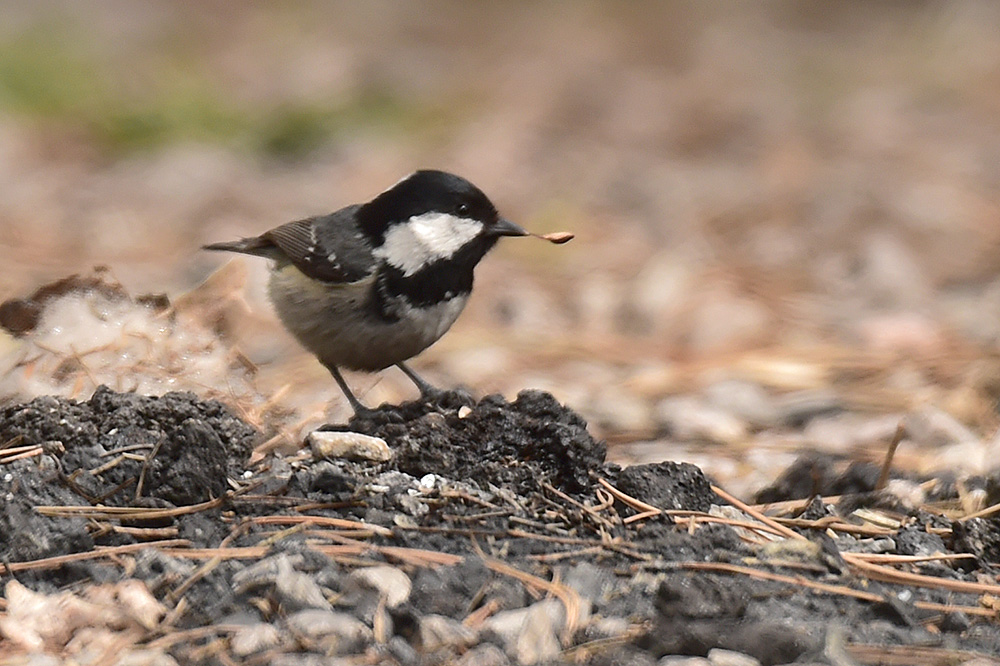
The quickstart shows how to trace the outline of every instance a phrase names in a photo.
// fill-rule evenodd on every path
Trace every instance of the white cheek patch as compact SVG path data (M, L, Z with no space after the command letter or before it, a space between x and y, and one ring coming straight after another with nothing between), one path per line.
M403 272L405 276L410 276L432 261L450 258L462 247L481 233L483 226L481 222L442 213L426 213L419 216L414 216L404 223L395 224L387 230L384 243L375 251L376 255Z

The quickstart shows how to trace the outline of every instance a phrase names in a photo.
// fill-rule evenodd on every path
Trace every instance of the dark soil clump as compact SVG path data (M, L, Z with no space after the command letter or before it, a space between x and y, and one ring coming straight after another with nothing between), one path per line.
M537 391L522 391L513 403L507 403L501 396L490 396L482 400L466 415L457 411L427 412L420 403L410 403L398 408L382 406L373 417L352 419L349 428L384 438L396 452L394 467L415 477L431 474L474 483L485 489L491 485L506 488L520 495L537 492L543 482L572 495L589 492L598 471L605 462L606 447L603 442L595 441L586 430L586 422L578 415L562 406L549 394Z

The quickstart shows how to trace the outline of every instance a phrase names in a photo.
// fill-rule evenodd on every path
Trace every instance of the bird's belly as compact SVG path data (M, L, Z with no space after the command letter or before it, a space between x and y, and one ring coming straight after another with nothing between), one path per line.
M356 283L340 285L325 285L308 278L293 266L287 266L272 272L269 287L270 297L281 320L289 331L324 363L355 370L376 371L406 360L418 354L439 339L455 321L464 307L468 295L458 296L428 308L400 308L398 321L385 322L371 315L364 305L372 287L373 277Z

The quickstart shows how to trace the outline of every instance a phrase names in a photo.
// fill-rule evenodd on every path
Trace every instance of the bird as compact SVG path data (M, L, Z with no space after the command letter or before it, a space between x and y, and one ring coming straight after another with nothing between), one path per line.
M439 170L417 170L364 204L349 205L329 214L288 222L255 237L205 245L202 249L240 253L271 259L268 294L284 327L329 370L357 416L374 412L359 401L341 374L341 368L374 373L395 365L416 385L423 399L435 400L444 393L420 377L405 363L441 338L461 314L473 287L474 268L501 238L534 235L502 216L484 192L463 177ZM564 233L548 240L564 243Z

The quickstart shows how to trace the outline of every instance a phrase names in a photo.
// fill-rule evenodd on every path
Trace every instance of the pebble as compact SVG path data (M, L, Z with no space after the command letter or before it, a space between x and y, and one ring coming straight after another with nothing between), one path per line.
M274 582L275 595L281 608L288 612L306 609L318 609L331 610L332 606L321 589L312 576L295 570L287 557L278 557L278 572Z
M328 458L342 458L352 460L364 460L376 462L386 462L392 458L392 451L383 439L359 433L349 432L325 431L319 430L311 432L307 437L306 441L315 458L319 459Z
M562 627L562 621L557 620L558 610L562 610L562 603L556 600L551 599L534 604L530 606L520 633L516 641L515 654L517 662L523 665L532 664L556 658L561 650L558 634Z
M496 646L492 644L486 643L475 648L467 652L454 662L455 666L508 666L510 662L504 652Z
M24 666L64 666L65 662L64 660L54 655L49 655L38 653L27 656L23 662ZM472 666L471 662L468 666Z
M914 481L903 479L889 479L885 487L885 491L899 500L903 506L914 510L924 505L927 500L927 495L922 486ZM970 512L983 508L982 504L977 507L971 508ZM985 491L982 491L981 497L985 500ZM968 495L973 495L974 491Z
M716 382L706 387L703 392L710 406L727 411L757 428L774 427L779 421L780 415L775 400L758 384L740 380L730 379Z
M127 612L129 617L136 621L144 628L151 631L155 629L168 610L150 593L145 583L132 579L127 579L117 584L115 590L119 603Z
M273 648L279 645L281 641L280 631L274 626L268 623L260 622L239 628L230 638L230 649L236 657L245 657L258 652Z
M657 662L657 666L713 666L711 662L706 658L693 656L669 655L663 657Z
M690 297L696 278L694 269L697 264L682 251L671 249L660 253L648 260L637 275L631 297L633 306L659 330L675 321Z
M587 625L584 629L584 635L587 640L591 640L614 639L622 636L630 629L631 625L629 621L625 618L619 617L595 617Z
M407 515L413 517L420 517L429 513L430 509L428 504L410 493L413 489L406 493L395 496L395 504Z
M842 399L833 392L821 389L795 391L778 401L779 418L781 422L794 428L798 428L819 416L843 411L845 407Z
M315 608L328 610L332 608L322 589L317 583L314 577L296 570L294 565L302 563L303 559L301 555L290 555L281 553L262 560L234 574L232 578L233 588L241 593L260 588L272 588L279 604L287 613L310 608Z
M303 653L286 653L276 655L268 662L269 666L351 666L355 663L347 659L338 659L319 654Z
M879 231L869 234L862 242L863 274L859 277L869 298L882 309L919 307L934 291L927 279L927 272L922 268L913 251L898 236L885 231Z
M495 633L501 640L507 653L515 658L518 664L532 664L557 657L561 649L558 637L565 621L565 615L562 603L555 599L545 599L528 607L500 612L488 619L483 626L483 630Z
M723 289L717 289L706 292L691 316L690 344L696 352L711 352L748 344L763 337L771 323L771 317L766 308L758 302L727 291Z
M707 404L699 398L688 396L675 396L666 398L658 403L655 409L655 416L658 426L667 430L674 438L685 441L699 440L725 444L732 444L745 441L748 436L748 429L746 423L729 412Z
M310 609L296 612L288 616L285 621L290 631L302 638L318 643L323 650L332 653L345 654L361 649L372 642L374 638L372 630L350 614L333 611Z
M622 392L616 384L609 387L598 388L595 392L581 409L586 414L589 421L612 432L621 432L642 431L648 429L650 422L650 407L645 399Z
M159 650L143 649L138 649L134 650L130 650L121 655L113 662L115 666L178 666L178 662L171 656Z
M732 651L719 648L714 648L708 651L707 657L712 666L761 666L761 662L755 658L740 652Z
M817 450L841 454L858 447L877 447L881 445L883 452L893 437L901 419L900 415L878 416L870 416L851 413L831 413L824 415L818 415L811 419L802 431L803 441L800 445Z
M470 645L476 641L476 633L456 620L442 615L434 614L428 614L419 619L419 635L421 648L426 651L432 651L444 647L462 647Z
M575 591L584 599L592 603L600 599L609 591L616 587L616 582L610 571L600 568L589 562L581 562L568 570L563 579L565 584Z
M908 415L905 420L906 434L914 443L923 446L938 448L954 444L969 443L978 443L982 441L972 431L949 414L937 408L928 405Z
M377 565L356 569L350 573L348 579L365 587L376 590L385 597L387 608L394 608L402 604L409 598L412 588L412 583L409 577L399 569L388 565Z
M391 636L386 645L387 651L391 654L400 665L404 666L412 664L418 664L420 661L420 656L416 649L401 635Z

